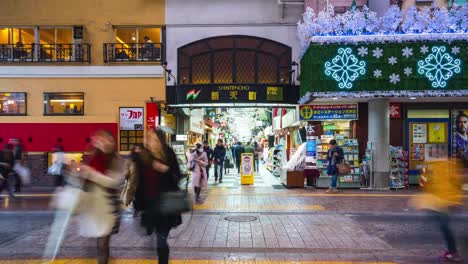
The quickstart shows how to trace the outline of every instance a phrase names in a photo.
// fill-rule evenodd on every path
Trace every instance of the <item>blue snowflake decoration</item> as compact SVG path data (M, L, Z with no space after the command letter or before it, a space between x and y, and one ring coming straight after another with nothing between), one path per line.
M455 73L461 73L461 59L455 59L447 52L445 46L438 47L434 46L432 49L432 53L430 54L423 60L418 61L418 73L423 75L429 79L432 83L432 88L445 88L447 85L447 81L452 78Z
M352 54L351 48L338 48L338 54L333 58L331 62L327 61L325 64L325 75L330 76L337 81L340 89L350 89L354 86L352 82L356 80L360 75L364 75L366 72L366 65L365 61L359 61L357 57Z

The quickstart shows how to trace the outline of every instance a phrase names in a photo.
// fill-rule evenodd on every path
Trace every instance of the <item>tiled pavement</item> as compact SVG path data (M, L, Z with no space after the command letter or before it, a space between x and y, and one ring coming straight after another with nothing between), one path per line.
M171 260L169 264L368 264L372 263L387 264L394 264L394 262L359 262L337 261L286 261L264 260ZM49 264L95 264L98 262L96 260L88 259L64 259L51 262ZM112 260L110 264L154 264L157 262L154 260L142 259L123 259L121 260ZM24 261L12 260L0 261L0 264L44 264L39 260L25 260Z
M255 186L241 186L239 176L232 173L224 177L222 185L214 183L214 177L210 176L210 188L204 192L205 203L196 206L194 212L184 216L184 224L171 232L169 240L173 262L179 264L202 263L269 263L273 264L300 263L352 263L342 261L368 261L365 263L381 263L387 261L401 263L431 263L427 259L434 259L439 252L433 249L408 249L393 246L379 234L365 231L363 226L348 212L397 213L407 214L406 202L418 192L410 191L383 193L379 192L343 191L337 194L327 195L322 190L286 189L280 185L278 179L262 169L262 173L255 174ZM155 244L154 237L145 236L139 227L138 221L129 214L124 214L120 233L113 237L111 255L118 260L111 263L155 263ZM0 260L0 264L22 263L27 264L38 263L27 259L37 259L41 256L49 231L49 226L42 225L32 231L0 245L0 259L16 259L11 262ZM77 235L77 225L73 221L56 264L95 263L92 259L95 255L95 240L82 238ZM46 210L50 195L25 196L6 205L7 199L0 203L0 208L19 210ZM229 216L251 216L257 218L250 222L232 222L225 220Z

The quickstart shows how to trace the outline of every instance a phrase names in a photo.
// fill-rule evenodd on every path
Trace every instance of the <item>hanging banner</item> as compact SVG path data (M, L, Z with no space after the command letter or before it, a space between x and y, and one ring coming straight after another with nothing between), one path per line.
M144 110L143 107L121 107L120 110L120 130L143 130L143 114Z
M203 113L203 109L192 109L190 113L190 131L200 134L204 134L205 122Z
M339 105L299 105L299 114L300 120L313 121L336 120L358 120L358 104L343 104Z
M389 104L389 108L390 118L393 119L400 119L402 114L401 111L401 103L391 103Z
M159 122L159 108L157 104L153 102L147 102L146 105L147 114L146 117L146 124L147 130L150 130L158 126Z

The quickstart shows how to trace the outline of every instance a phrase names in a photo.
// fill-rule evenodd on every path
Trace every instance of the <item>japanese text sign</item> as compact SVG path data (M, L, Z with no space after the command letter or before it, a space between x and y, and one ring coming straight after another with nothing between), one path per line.
M143 111L144 111L142 107L121 107L120 110L120 130L143 130L144 118Z
M358 104L342 104L340 105L303 105L299 106L299 112L300 120L316 121L329 120L358 120Z

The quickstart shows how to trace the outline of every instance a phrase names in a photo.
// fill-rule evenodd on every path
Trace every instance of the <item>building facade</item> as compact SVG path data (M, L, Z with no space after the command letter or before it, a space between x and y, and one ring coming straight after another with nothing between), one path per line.
M137 0L132 2L116 0L88 0L76 2L49 0L39 2L32 0L7 0L1 2L0 15L0 141L5 144L9 138L18 138L23 142L34 176L34 185L49 184L45 174L50 161L48 153L55 145L61 145L67 153L74 153L69 157L78 159L87 147L91 133L97 129L106 129L114 133L119 142L119 150L126 152L133 143L142 142L146 126L144 117L146 101L165 101L165 89L164 72L161 63L164 59L165 51L164 39L165 1L151 1ZM119 124L120 120L131 123L130 109L138 112L133 130L127 131L127 124Z

